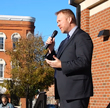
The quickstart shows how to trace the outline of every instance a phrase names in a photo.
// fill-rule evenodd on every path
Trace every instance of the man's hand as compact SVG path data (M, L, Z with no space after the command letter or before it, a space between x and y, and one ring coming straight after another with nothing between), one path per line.
M49 37L46 42L46 44L50 44L48 48L49 49L49 53L51 53L51 52L54 48L55 42L55 38L52 39L52 37Z
M58 58L53 55L53 58L56 60L51 60L45 59L46 61L51 67L56 68L61 68L61 62Z

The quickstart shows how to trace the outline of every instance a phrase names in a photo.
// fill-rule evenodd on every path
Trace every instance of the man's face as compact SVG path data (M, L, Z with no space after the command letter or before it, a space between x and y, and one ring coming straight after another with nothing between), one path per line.
M59 13L57 16L57 25L60 29L62 33L68 33L69 31L70 22L69 21L69 17L66 15L62 13Z
M2 103L5 104L7 103L7 99L3 97L2 99Z

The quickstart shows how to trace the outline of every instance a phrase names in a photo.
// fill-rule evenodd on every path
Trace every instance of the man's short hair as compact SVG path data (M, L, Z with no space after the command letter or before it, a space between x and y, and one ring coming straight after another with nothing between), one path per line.
M74 13L69 9L63 9L59 11L54 14L57 15L60 13L66 14L71 17L72 17L72 20L75 25L76 23L76 19Z

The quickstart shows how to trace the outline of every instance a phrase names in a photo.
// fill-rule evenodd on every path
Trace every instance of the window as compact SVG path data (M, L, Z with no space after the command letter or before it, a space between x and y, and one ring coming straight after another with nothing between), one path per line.
M19 67L19 63L18 60L14 60L14 62L11 61L10 66L11 64L11 69L13 69L17 67Z
M0 64L0 77L3 77L3 64Z
M34 36L30 31L28 31L27 35L27 39L28 37L29 39Z
M3 49L3 37L0 37L0 49Z
M0 58L0 78L3 78L4 76L4 70L5 64L6 64L4 60Z
M0 32L0 51L5 51L5 43L6 35L2 32Z
M17 48L16 47L15 43L18 42L21 37L19 33L13 33L11 37L11 38L13 42L13 49Z
M18 38L12 38L13 42L13 49L17 48L16 47L15 43L18 42Z

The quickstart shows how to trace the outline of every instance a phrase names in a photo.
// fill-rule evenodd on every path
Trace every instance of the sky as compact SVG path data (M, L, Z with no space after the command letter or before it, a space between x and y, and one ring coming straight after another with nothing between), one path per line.
M71 9L76 15L76 8L73 6L69 5L69 0L1 0L0 3L1 3L0 10L0 15L5 15L22 16L27 16L34 17L35 19L35 29L34 34L40 33L38 34L41 35L42 35L44 43L45 41L46 43L46 39L47 40L49 36L51 36L54 30L57 30L58 32L57 36L55 38L55 49L57 49L60 43L66 36L66 34L62 34L60 30L57 25L55 12L56 12L62 9L67 9L65 8Z

